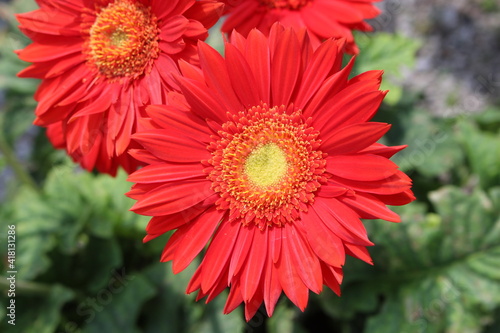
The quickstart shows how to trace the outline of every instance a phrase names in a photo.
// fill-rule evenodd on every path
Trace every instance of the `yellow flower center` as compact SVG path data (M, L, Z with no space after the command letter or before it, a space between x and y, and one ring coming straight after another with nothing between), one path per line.
M276 184L282 179L288 168L285 152L280 147L274 143L264 144L263 146L252 151L247 158L244 168L245 173L250 181L253 182L256 186L265 187Z
M95 67L100 74L110 79L125 77L135 78L151 70L153 60L159 56L157 19L151 12L150 8L137 1L127 0L117 0L100 9L95 20L88 30L88 40L85 47L88 63Z
M300 110L294 111L293 107L287 108L285 106L269 108L265 103L229 117L232 119L224 124L218 134L219 138L209 145L208 149L212 154L212 158L207 162L214 168L207 168L208 179L212 180L212 189L221 196L217 203L219 209L229 209L229 220L238 219L244 224L254 223L261 228L272 225L279 226L297 219L300 211L307 210L307 205L314 200L314 192L327 180L324 176L326 162L322 152L318 150L321 141L316 138L320 134L312 128L308 122L303 120Z
M284 9L297 10L311 2L313 0L260 0L261 4L270 8Z

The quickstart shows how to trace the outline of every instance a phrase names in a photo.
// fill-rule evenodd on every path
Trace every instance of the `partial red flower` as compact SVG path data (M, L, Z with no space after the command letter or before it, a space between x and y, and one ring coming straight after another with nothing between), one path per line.
M17 15L21 30L34 42L18 53L20 59L34 64L19 73L20 77L38 78L43 80L35 95L37 102L35 125L47 127L49 138L56 147L65 148L70 155L86 169L94 169L114 175L119 165L129 173L137 169L140 163L125 152L132 147L130 136L137 130L140 119L146 116L142 106L153 103L164 103L166 92L176 86L171 73L178 73L177 60L197 61L196 42L207 37L207 29L217 22L223 4L212 0L171 0L167 1L153 0L37 0L40 9L27 13Z
M339 294L346 254L372 263L366 246L373 246L360 219L382 219L397 222L401 219L385 205L402 205L412 201L411 181L389 158L405 146L389 147L376 142L391 128L387 123L370 122L387 92L379 90L382 71L370 71L349 79L353 61L341 69L344 40L327 39L317 50L313 49L304 31L298 33L275 24L268 38L257 30L252 30L246 39L236 32L225 46L225 59L204 42L199 43L200 69L181 61L182 77L177 78L182 94L169 93L168 105L150 106L146 109L152 123L151 128L132 136L144 149L133 150L132 155L149 165L131 174L128 180L135 183L128 195L138 201L131 209L136 213L151 216L145 242L176 228L166 245L161 260L172 261L174 273L182 272L208 244L202 260L187 289L188 293L198 290L198 298L206 297L208 302L229 286L230 290L224 312L229 313L244 301L247 321L252 317L263 301L270 316L282 291L302 310L307 306L309 290L319 294L324 284Z
M311 36L311 40L314 45L319 45L320 41L331 37L347 39L346 52L353 54L357 54L359 50L355 43L352 30L371 31L371 26L363 20L377 17L380 12L372 3L381 0L225 0L228 16L222 27L222 31L229 33L234 29L245 36L255 27L267 35L273 23L278 22L287 27L302 28L307 28Z

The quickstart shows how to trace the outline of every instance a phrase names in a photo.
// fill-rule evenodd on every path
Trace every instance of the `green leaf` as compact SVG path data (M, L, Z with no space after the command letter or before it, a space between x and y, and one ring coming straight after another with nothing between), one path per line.
M18 243L19 251L18 261L19 265L19 274L22 279L30 280L47 271L51 264L49 255L57 246L61 260L86 253L85 240L93 242L97 239L111 239L107 243L103 240L96 244L97 247L106 246L101 250L108 255L103 257L99 252L89 253L92 259L96 257L108 260L107 264L101 267L108 271L122 262L116 240L112 239L114 228L118 227L134 237L144 229L147 218L137 216L128 210L132 203L123 194L130 185L125 180L125 174L121 173L119 178L115 179L106 175L95 176L87 172L77 171L74 166L64 166L54 167L46 179L42 194L37 193L29 189L23 189L18 192L11 205L13 214L11 223L15 224L18 231L18 237L24 241Z
M431 116L428 112L418 109L403 117L400 117L401 121L400 127L404 130L404 136L395 144L405 144L409 146L396 155L393 159L396 164L404 171L416 170L423 175L429 177L434 177L441 176L445 178L451 178L453 174L457 172L457 166L463 165L464 154L453 130L453 123L445 119Z
M287 306L287 302L279 302L276 307L272 317L267 321L267 328L269 333L303 333L307 332L297 323L298 310L295 308L291 308Z
M385 300L380 313L371 317L367 323L366 332L382 332L386 333L407 332L479 332L485 324L493 310L500 307L500 188L494 188L488 194L478 190L468 193L458 188L450 186L431 193L430 200L437 210L437 214L416 215L406 208L399 208L405 225L399 225L400 233L389 227L385 233L380 230L375 236L386 240L374 241L381 252L373 256L386 261L386 267L377 267L377 263L371 275L371 281L364 282L372 292L384 295ZM393 262L397 256L401 259Z
M497 133L481 132L474 123L470 122L469 119L464 119L457 124L460 130L459 140L464 147L469 163L473 172L479 179L480 183L483 188L488 188L493 185L500 184L500 130L497 129Z
M498 133L500 126L500 109L496 108L489 108L482 112L473 115L472 117L480 126L482 130L486 130L492 133Z
M384 70L384 78L382 84L381 89L390 91L384 100L390 104L396 104L401 98L403 94L403 74L405 69L413 67L415 62L416 52L420 47L420 43L416 40L399 35L378 32L374 34L364 34L360 33L356 34L356 42L360 49L360 53L356 58L355 73L362 73L371 70Z
M187 329L187 333L208 333L243 332L245 325L243 318L242 307L239 307L229 314L223 314L223 310L227 297L227 291L224 291L208 304L198 304L197 308L202 307L202 316Z
M171 263L159 263L146 269L144 274L156 287L155 297L145 304L143 318L145 322L144 332L191 332L195 333L202 332L211 333L242 332L245 325L241 307L227 315L222 314L227 295L226 291L207 304L202 300L195 302L195 294L187 295L184 292L187 282L192 276L199 263L195 262L185 270L176 275L172 273Z
M61 318L61 309L64 304L74 297L73 292L66 288L57 284L53 285L46 290L34 295L23 294L23 283L18 283L16 290L16 297L10 299L15 299L15 326L11 325L7 322L10 318L6 316L2 316L0 326L0 331L4 332L37 333L52 333L57 331L56 329Z
M33 125L33 121L35 117L34 112L34 102L33 98L7 92L7 100L5 112L1 113L0 128L7 143L12 146L21 139L24 134L23 142L29 142L30 138L37 130Z
M118 233L136 238L139 233L144 235L144 230L150 217L135 214L129 210L135 202L124 194L130 190L131 183L127 182L127 174L121 169L115 177L110 177L106 175L100 175L95 177L95 181L89 183L90 186L82 188L84 198L93 208L97 215L90 220L89 226L93 233L102 237L110 237L113 233L113 229L117 229Z
M109 287L96 292L96 296L86 300L87 303L80 304L80 310L85 312L88 316L86 320L87 324L81 332L114 332L131 333L140 332L137 326L137 321L143 304L154 295L155 289L151 283L140 273L125 276L121 285L113 285L113 288Z
M57 243L57 235L59 228L59 223L60 215L58 211L52 209L44 201L39 194L28 188L22 188L17 194L12 203L13 214L11 222L16 226L16 238L20 240L16 242L17 262L19 278L26 280L31 280L36 276L46 271L50 266L50 261L47 253L53 249Z
M372 291L372 286L355 282L352 273L364 271L367 267L362 267L358 266L356 270L353 266L357 264L366 265L365 263L355 263L353 259L347 258L346 264L344 267L344 276L349 278L351 282L344 282L342 289L342 294L340 297L331 291L329 290L325 290L318 296L323 311L329 314L330 317L347 322L354 319L358 313L370 313L376 311L378 304L378 300L377 295ZM366 276L366 271L364 275Z
M117 240L113 238L109 239L92 236L88 237L84 233L77 243L78 251L70 255L58 253L53 253L51 257L57 264L58 269L47 272L43 277L47 279L59 281L63 281L69 286L82 289L88 293L95 293L106 286L114 272L118 268L123 264L123 256Z
M143 311L144 311L145 328L144 332L149 333L173 331L174 332L184 332L186 327L186 313L189 307L194 301L193 297L184 294L185 285L176 287L175 283L175 279L186 281L190 277L186 275L191 272L181 272L179 276L174 276L171 270L171 264L163 263L157 263L144 271L144 275L155 285L156 290L155 297L145 304Z

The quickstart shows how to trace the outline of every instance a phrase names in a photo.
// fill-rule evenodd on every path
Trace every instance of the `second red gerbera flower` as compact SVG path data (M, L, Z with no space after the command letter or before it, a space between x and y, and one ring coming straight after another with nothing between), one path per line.
M209 301L230 285L225 312L230 312L243 301L247 320L251 319L263 301L270 316L282 291L302 310L307 306L309 289L319 294L325 284L339 295L346 253L371 263L366 247L372 245L360 218L379 218L396 222L400 218L385 205L401 205L412 201L411 181L389 158L404 147L389 147L376 143L391 127L384 123L370 122L386 93L379 90L382 71L371 71L348 80L353 61L341 70L343 41L329 39L314 51L304 31L298 33L276 24L271 30L269 39L254 29L246 39L236 32L225 46L225 59L205 43L199 43L200 69L181 61L182 77L177 78L182 94L170 93L167 106L151 106L147 108L152 127L133 136L143 148L133 152L134 156L149 165L130 175L129 180L136 183L128 195L138 201L131 209L140 214L151 216L146 241L177 228L164 248L162 261L172 260L174 273L181 272L209 244L202 261L188 286L188 292L199 291L198 298L207 296Z
M307 28L311 38L311 42L316 46L326 38L346 38L346 53L357 54L359 50L355 43L352 30L371 31L371 26L364 20L374 18L381 12L372 3L380 0L225 0L228 16L222 27L223 31L229 33L234 29L245 36L249 33L251 29L256 28L267 34L274 23L279 22L286 27Z
M178 72L177 60L182 59L193 61L197 59L196 42L207 37L207 30L218 20L223 4L210 0L171 0L167 1L149 0L79 0L55 1L39 0L40 9L17 16L20 23L20 29L33 40L32 44L18 52L20 59L34 63L22 72L18 76L43 79L34 98L38 101L35 124L48 128L48 136L56 147L65 148L71 156L85 168L91 170L95 167L101 172L115 174L118 166L122 166L128 173L134 171L140 163L125 153L132 145L129 137L137 130L139 121L145 114L141 107L148 104L165 102L165 93L176 85L171 75Z

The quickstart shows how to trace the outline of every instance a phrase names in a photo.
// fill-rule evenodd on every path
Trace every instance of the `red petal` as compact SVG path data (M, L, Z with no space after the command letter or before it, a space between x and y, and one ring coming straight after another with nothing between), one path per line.
M174 16L170 16L161 27L161 31L159 35L160 40L168 42L172 42L177 40L181 38L188 25L189 21L186 17L179 15Z
M251 247L246 261L244 266L242 269L240 279L242 287L242 292L243 300L246 302L250 301L253 297L262 279L262 271L267 258L268 231L260 231L257 227L253 227L253 232L254 234Z
M86 154L90 151L97 139L101 137L100 129L102 124L102 117L101 113L96 115L81 117L74 121L67 123L66 132L67 148L70 153L77 151L81 151L81 153Z
M373 265L373 262L371 257L367 249L363 246L354 245L354 244L345 243L346 251L347 254L351 256L362 260L366 262L371 265Z
M176 229L189 222L204 211L207 207L193 207L190 209L177 213L169 215L163 216L153 216L146 227L147 233L153 235L160 235L172 230Z
M303 311L307 305L308 299L308 294L309 290L302 280L297 270L296 263L292 258L291 250L287 240L282 243L281 255L276 265L279 275L279 279L285 293L292 302ZM283 228L287 228L287 225Z
M180 80L180 87L182 92L188 103L191 107L191 111L204 119L211 119L223 123L226 121L226 110L223 104L216 99L211 91L205 86L203 86L200 82L190 79L184 78Z
M295 105L302 109L316 92L324 82L325 79L330 72L339 54L337 41L331 40L332 39L326 41L316 50L305 71L302 78L298 94L295 100Z
M254 29L248 35L246 51L246 58L255 78L258 82L257 87L259 91L259 95L264 103L270 103L270 55L266 37L258 30Z
M125 113L123 118L121 120L121 126L116 138L115 143L115 152L117 156L121 155L126 152L130 145L131 136L135 131L135 127L137 122L136 117L136 113L139 107L132 102L129 110ZM134 100L132 97L132 101Z
M331 16L331 20L334 20L345 23L356 23L363 20L364 18L361 14L350 2L338 1L317 1L314 6L314 10L320 13L328 13L329 16Z
M388 209L382 201L376 197L367 193L356 193L356 195L352 197L345 197L341 199L342 202L356 210L360 214L361 218L368 219L382 219L393 222L400 222L401 220L398 214L395 213Z
M176 181L194 178L204 177L207 175L203 172L204 166L200 163L195 163L193 164L169 164L149 165L135 172L128 177L127 181L138 183L158 183Z
M234 90L245 108L249 108L256 105L260 104L262 99L259 95L257 84L249 65L246 61L243 55L236 47L226 42L225 49L226 64L229 76Z
M43 80L35 94L35 100L39 101L36 111L37 117L47 117L46 113L52 113L52 108L58 105L58 103L72 96L79 101L83 99L86 96L81 94L81 87L87 88L89 80L91 76L89 69L85 66L76 66L64 75L49 79ZM60 118L65 116L58 113ZM96 90L101 91L101 89L97 89Z
M167 243L164 248L160 261L162 262L166 262L172 260L174 256L174 254L177 249L177 247L182 238L185 236L190 227L190 225L186 225L180 228L171 235Z
M270 252L273 262L273 263L277 263L279 259L281 251L282 235L282 228L271 228L269 231L269 240Z
M194 40L205 40L208 36L208 32L204 25L200 22L191 20L190 18L190 21L187 27L187 29L184 33L185 39L190 38Z
M202 265L198 266L188 284L186 288L186 294L189 294L201 288L201 275L202 267L200 266ZM205 296L204 295L200 297L195 298L198 300ZM199 290L199 293L201 293L201 290Z
M311 247L317 256L323 261L329 265L339 267L343 266L345 262L345 253L343 243L343 241L328 229L323 222L314 209L310 209L307 214L303 214L303 224L302 229L305 230Z
M341 281L338 281L335 276L333 272L334 270L335 269L324 264L321 265L324 282L325 286L326 285L339 296L341 295L340 285Z
M190 229L180 241L175 252L172 267L175 275L186 268L198 254L207 244L213 233L219 224L225 212L216 209L216 207L212 207L200 215L200 216L190 223Z
M159 57L155 61L151 72L149 76L147 77L149 82L154 83L158 85L171 87L178 91L180 89L177 81L174 76L180 74L179 68L176 61L171 57L164 53L161 53ZM163 97L163 94L168 94L169 92L163 88L160 88L164 91L157 91L147 97L151 98L151 102L152 104L159 103L165 103L162 97L161 102L154 102L160 97L155 94L161 93ZM154 81L156 77L152 77L152 75L157 76L153 73L157 73L162 80ZM154 99L150 96L156 96ZM146 104L150 104L150 103L143 103Z
M228 285L225 279L219 279L209 292L208 295L206 302L207 303L211 301L218 295L228 287ZM224 269L227 273L227 264L226 267Z
M183 132L186 136L190 136L197 139L202 142L209 141L209 135L213 133L209 130L205 121L189 112L185 112L174 107L166 105L151 105L146 108L147 115L152 118L155 123L164 129L175 129Z
M331 180L339 184L347 187L352 189L356 191L372 193L372 194L389 195L397 194L409 190L412 184L411 179L402 172L397 170L395 174L392 176L383 180L375 181L364 181L350 180L334 176L331 176Z
M263 282L261 282L256 292L253 297L253 298L248 301L245 301L245 317L246 321L250 321L254 315L255 315L263 301L263 293L262 288Z
M141 198L132 206L131 210L139 214L148 216L167 215L177 213L189 208L204 200L215 193L211 189L211 183L205 179L193 179L182 182L168 183L158 187L150 191Z
M370 84L375 84L374 87L375 89L379 89L382 79L383 71L381 70L372 70L361 73L349 80L349 86L363 82ZM370 83L369 81L374 81Z
M305 6L302 10L304 22L305 22L308 29L315 34L319 36L324 38L333 37L343 37L349 40L353 39L350 29L335 20L331 16L331 12L325 12L316 10L314 6Z
M386 158L390 158L397 153L407 147L407 145L393 146L389 147L378 143L376 143L366 148L359 152L359 153L368 154L373 154L381 156Z
M391 125L385 123L369 122L367 123L362 123L351 125L330 133L325 133L321 136L323 141L321 147L322 150L330 155L338 155L354 153L366 148L378 140L390 129Z
M206 28L210 28L219 20L223 13L224 4L220 2L206 1L196 1L193 6L186 10L184 15L192 20L200 21Z
M220 99L225 106L224 115L225 117L225 110L236 112L242 110L242 105L238 99L231 85L231 83L225 62L221 55L214 49L207 44L202 42L198 43L200 61L200 65L202 69L208 86L217 92L220 97Z
M75 70L74 67L81 65L83 61L80 55L71 54L57 59L45 62L38 62L20 71L16 76L23 77L28 77L45 79L48 78L53 78L60 75L64 75L65 72Z
M349 189L330 182L326 184L321 186L317 192L316 193L317 196L328 198L337 197L343 195L347 192L349 191Z
M231 258L228 276L228 282L230 283L233 277L238 274L243 264L244 264L249 253L249 250L251 246L254 234L252 230L253 226L243 226L240 230L236 244L232 253Z
M315 204L313 207L317 214L328 228L339 237L345 241L350 243L368 246L373 244L368 238L365 227L354 212L334 198L327 199L318 197L317 196Z
M272 54L271 78L272 100L272 104L278 106L285 105L289 105L290 98L294 90L298 78L301 65L300 53L300 49L296 33L292 29L288 29L281 33Z
M49 38L45 41L36 42L29 45L18 53L19 58L27 62L43 62L56 59L75 53L81 53L82 49L82 41L81 37L63 37L59 36L55 39L54 36L50 36L50 42L48 42Z
M165 161L180 163L195 163L207 159L211 156L204 144L190 137L182 136L180 130L178 134L170 130L166 130L160 129L158 130L149 130L146 132L136 133L133 137L133 139L143 146L147 150L159 158Z
M309 245L304 239L304 237L299 229L294 226L290 227L284 228L285 236L287 239L286 243L287 243L289 249L290 259L297 269L299 275L304 283L309 289L318 294L322 289L322 278L320 264L318 258Z
M337 130L337 128L352 124L365 122L371 119L378 109L387 92L377 91L364 92L362 87L357 86L360 85L366 86L366 82L361 82L357 85L349 86L336 95L317 112L317 116L314 120L313 126L322 133L329 133Z
M41 9L21 14L15 14L22 30L30 30L29 36L34 37L38 34L45 34L57 36L74 36L81 37L81 32L78 23L78 16L60 11L55 12L50 10ZM57 15L57 20L53 20L55 15Z
M127 152L135 159L141 161L147 164L153 164L164 163L164 161L158 158L149 152L143 149L131 149Z
M397 171L398 166L393 162L383 157L375 155L362 154L364 155L350 155L328 156L326 160L327 160L326 170L334 175L347 179L361 181L377 181L387 179L395 174Z
M272 260L268 259L264 274L264 287L263 285L264 293L264 300L267 313L270 318L273 313L276 304L282 292L282 288L279 281L278 272L273 264ZM269 250L270 253L271 246Z
M153 13L155 14L159 21L162 22L164 18L171 14L172 10L174 9L178 2L179 1L151 1L151 5ZM161 23L160 24L161 27Z
M204 82L205 80L202 70L198 67L193 65L182 59L181 58L178 62L180 71L181 71L183 77L184 77L195 80L200 82Z
M230 289L228 297L226 303L224 307L223 314L227 314L233 311L237 306L243 302L243 299L241 295L241 291L240 287L238 283L232 285Z
M260 5L257 1L242 1L232 12L225 20L221 28L221 32L230 33L237 27L238 32L246 35L249 31L257 26L258 21L260 21L260 17L255 13L257 9ZM250 21L250 24L247 24L247 28L242 28L242 24ZM227 0L226 3L230 4Z
M381 195L379 194L375 196L380 199L384 204L398 206L407 204L411 202L416 199L416 198L413 193L410 189L405 190L405 191L391 195Z
M241 225L239 222L230 222L224 221L218 229L208 249L200 266L203 266L202 273L203 278L201 282L201 288L205 293L212 288L218 280L224 280L224 282L227 286L227 279L225 279L221 276L233 250Z
M323 105L330 103L331 98L337 94L340 91L345 88L348 82L348 77L354 65L354 57L349 62L343 69L327 78L319 88L316 93L309 101L305 108L303 110L303 114L305 118L315 115L318 111L322 109Z

